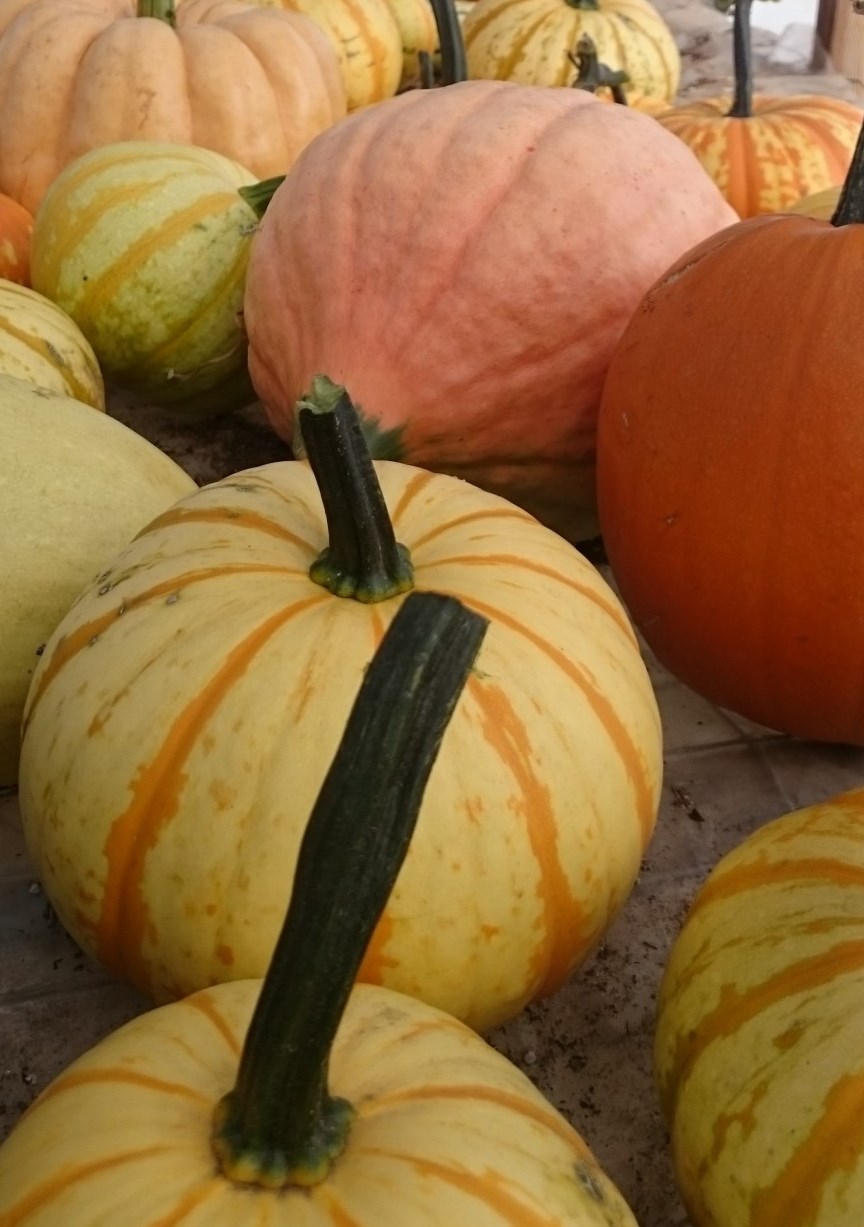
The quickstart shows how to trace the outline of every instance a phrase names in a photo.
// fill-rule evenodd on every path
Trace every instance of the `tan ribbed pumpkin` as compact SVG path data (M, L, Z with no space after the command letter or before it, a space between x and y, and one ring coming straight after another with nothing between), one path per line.
M581 34L588 34L595 43L600 60L614 70L627 71L633 90L649 96L670 100L677 91L680 79L680 56L671 31L649 0L478 0L462 24L470 76L549 86L569 86L575 74L567 53L573 51Z
M864 788L788 815L759 829L719 863L697 896L669 958L660 993L655 1048L657 1076L670 1129L678 1179L694 1227L861 1227L864 1193Z
M70 161L92 148L123 140L148 139L200 145L243 163L258 179L284 172L314 136L345 114L344 89L335 52L322 32L310 20L293 13L254 8L241 0L183 0L177 7L175 29L169 0L105 0L41 0L0 14L0 189L34 212L49 184Z
M405 584L370 581L361 600L331 593L309 574L328 538L320 492L308 463L295 461L256 468L210 485L156 520L84 592L45 650L29 695L19 791L27 838L46 890L72 934L111 969L164 1001L215 982L261 975L271 955L304 823L371 653L402 602ZM366 956L361 977L426 999L484 1030L518 1011L530 998L554 992L594 946L628 895L654 823L661 767L659 722L653 693L627 618L601 576L574 549L515 506L457 480L390 461L376 467L399 539L412 556L416 588L456 595L492 623L429 786L408 859ZM330 536L331 558L343 557L359 528L342 502L325 495L342 528ZM368 502L370 486L346 477L330 451L327 471ZM370 518L375 558L385 524Z

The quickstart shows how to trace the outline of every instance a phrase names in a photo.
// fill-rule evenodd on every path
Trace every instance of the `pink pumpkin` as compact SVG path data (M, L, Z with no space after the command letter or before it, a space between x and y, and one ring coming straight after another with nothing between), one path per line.
M689 148L646 115L601 103L586 92L482 80L406 94L355 114L313 140L274 195L253 246L245 307L253 382L278 433L292 441L294 404L317 372L347 384L364 411L375 453L459 476L519 503L572 541L595 533L594 456L598 402L613 349L644 292L690 246L737 219Z

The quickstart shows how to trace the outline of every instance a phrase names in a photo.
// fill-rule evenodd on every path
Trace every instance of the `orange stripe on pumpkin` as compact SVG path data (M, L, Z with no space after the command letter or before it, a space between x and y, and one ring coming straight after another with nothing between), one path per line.
M403 489L394 509L391 513L391 519L394 525L431 481L437 480L436 474L422 470L411 477Z
M149 911L142 885L146 859L164 829L179 810L186 781L186 765L198 742L201 730L218 709L228 690L245 672L252 660L277 632L295 617L331 598L323 593L301 599L262 623L229 653L225 663L201 692L190 701L174 721L160 748L148 763L143 764L132 786L132 799L125 812L114 818L104 848L107 869L101 912L93 933L99 959L117 974L128 976L137 987L146 988L149 982L142 946L147 930Z
M128 1164L175 1153L175 1148L169 1145L156 1145L123 1152L82 1164L68 1164L33 1188L22 1198L5 1211L1 1221L3 1227L20 1227L30 1216L40 1212L70 1188L113 1169Z
M706 882L692 906L690 914L694 915L716 902L733 897L748 891L787 884L808 886L823 883L838 887L864 887L864 867L831 858L805 858L789 861L773 861L766 858L754 863L733 866L726 872L720 872Z
M211 508L179 503L153 520L133 538L139 540L164 528L193 523L208 524L220 524L227 528L241 528L259 532L290 543L314 557L318 551L313 545L277 521L258 513L244 509L235 511L225 506Z
M241 1051L241 1045L233 1031L225 1019L219 1011L213 998L208 992L204 991L184 998L180 1004L196 1010L206 1017L223 1039L231 1053L239 1058Z
M182 1083L170 1081L127 1068L119 1067L108 1067L98 1069L74 1071L61 1075L43 1091L32 1106L40 1105L56 1095L86 1085L110 1084L114 1086L123 1084L168 1095L176 1095L189 1098L206 1104L210 1102L206 1095Z
M225 1194L230 1188L228 1182L218 1174L211 1176L207 1183L200 1185L183 1196L173 1209L156 1219L150 1221L145 1227L176 1227L194 1211L198 1209L204 1202L212 1198L214 1194Z
M824 1221L820 1213L825 1187L829 1179L840 1173L852 1175L860 1163L864 1145L864 1073L849 1074L840 1077L825 1097L822 1114L790 1156L782 1171L772 1183L756 1192L750 1202L750 1227L785 1227L792 1222L804 1224Z
M514 519L527 522L535 522L533 517L517 508L497 508L471 512L440 523L413 541L411 545L412 552L439 538L453 529L458 529L470 524L489 520Z
M727 983L721 988L719 1004L694 1029L679 1037L664 1092L665 1102L674 1104L680 1099L682 1088L700 1057L713 1042L734 1034L744 1025L770 1007L782 1001L830 983L837 978L864 969L864 941L848 941L796 962L744 992Z

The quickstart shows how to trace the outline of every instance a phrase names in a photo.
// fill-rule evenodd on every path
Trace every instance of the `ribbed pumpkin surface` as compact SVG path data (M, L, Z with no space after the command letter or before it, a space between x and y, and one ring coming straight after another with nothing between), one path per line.
M719 864L698 895L670 957L660 995L655 1054L658 1081L671 1130L678 1178L695 1227L860 1227L864 1202L864 790L786 816L759 830Z
M613 69L628 72L633 88L645 94L671 100L677 91L680 79L680 57L673 36L658 12L647 0L598 0L596 8L572 6L567 0L478 0L464 20L463 29L470 76L549 86L568 86L576 73L569 56L581 35L588 34L596 44L599 60Z
M88 341L73 320L48 298L23 286L0 279L0 373L18 378L100 409L105 407L104 385L98 362Z
M246 376L246 337L241 321L247 262L257 217L237 190L255 179L243 166L208 150L154 141L130 141L95 149L72 164L54 181L39 209L34 230L31 261L33 285L70 315L93 345L106 376L163 404L176 404L189 410L229 408L255 399Z
M240 474L200 491L152 524L77 603L45 651L29 697L20 793L27 838L47 892L74 936L112 969L163 999L215 982L263 973L280 925L300 837L362 674L401 597L370 606L333 596L310 580L306 571L328 539L316 485L305 462L285 462ZM655 816L661 767L659 722L654 697L629 624L610 588L576 551L517 508L462 482L390 462L377 466L399 539L412 551L418 588L451 593L493 621L433 771L408 859L367 954L361 978L424 997L484 1030L517 1011L529 998L554 991L594 946L631 889Z
M514 1066L452 1018L388 991L359 985L352 996L332 1055L330 1086L358 1108L346 1148L323 1183L312 1188L271 1191L233 1185L216 1171L210 1143L211 1117L216 1102L231 1089L259 983L247 982L215 988L135 1019L69 1068L41 1096L0 1151L0 1221L7 1227L86 1227L110 1222L127 1227L164 1227L188 1223L200 1227L425 1227L444 1223L480 1227L637 1227L631 1212L578 1135Z
M261 9L239 0L184 0L176 5L176 29L164 20L137 16L136 0L46 0L21 5L15 0L0 15L0 189L34 212L48 186L67 164L90 149L124 140L158 140L203 146L247 165L257 178L284 173L309 140L345 114L345 97L338 61L327 38L312 21L293 13Z
M657 120L692 149L725 197L742 218L785 210L804 195L841 184L848 168L862 120L862 110L845 100L815 95L789 96L756 95L753 100L754 115L738 119L727 115L733 99L726 97L692 102L665 112Z

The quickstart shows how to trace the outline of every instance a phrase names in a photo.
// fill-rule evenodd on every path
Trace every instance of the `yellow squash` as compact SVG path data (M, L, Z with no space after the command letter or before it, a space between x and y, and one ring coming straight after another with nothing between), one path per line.
M719 863L697 896L671 953L660 992L655 1050L657 1076L671 1136L678 1179L694 1227L860 1227L864 1202L864 789L789 814L759 829Z
M83 587L150 520L196 486L170 459L137 434L92 407L0 373L0 434L3 462L0 472L0 504L3 508L3 560L5 579L0 588L0 784L13 783L17 776L20 722L26 694L40 651Z
M596 945L633 885L655 818L661 768L660 728L655 699L628 620L611 589L576 550L520 509L459 480L390 461L371 466L352 412L315 463L328 514L309 464L297 461L261 466L210 485L157 519L97 577L48 644L30 693L19 789L27 839L48 893L73 936L116 972L163 1001L215 982L261 975L272 951L303 827L369 657L411 586L455 595L493 622L432 777L409 858L366 955L361 978L417 995L484 1030L514 1014L531 998L552 993ZM387 507L404 550L383 549L393 534ZM357 563L355 533L370 564ZM331 428L331 410L311 418ZM376 470L387 508L378 503Z

